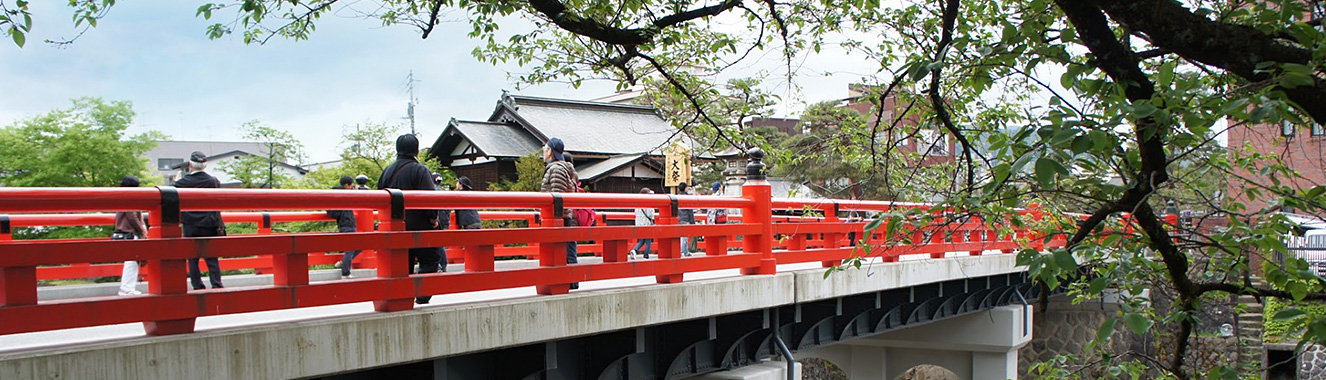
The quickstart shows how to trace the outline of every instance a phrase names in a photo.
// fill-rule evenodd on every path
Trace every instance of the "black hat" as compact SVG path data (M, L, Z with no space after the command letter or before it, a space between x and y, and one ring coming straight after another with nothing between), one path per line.
M138 178L132 175L127 175L121 179L120 187L136 187L140 186L140 182Z
M413 156L417 154L419 150L419 142L416 136L412 134L402 134L396 141L396 149L398 154Z
M553 155L554 161L564 161L563 154L565 149L565 145L563 141L559 138L553 137L546 142L546 146L549 148Z
M464 190L472 190L472 185L470 180L468 177L462 176L457 179L458 182Z
M340 178L340 183L342 186L351 184L355 181L349 176L344 176Z
M190 161L200 163L205 163L207 160L207 156L203 152L199 151L194 151L190 156Z

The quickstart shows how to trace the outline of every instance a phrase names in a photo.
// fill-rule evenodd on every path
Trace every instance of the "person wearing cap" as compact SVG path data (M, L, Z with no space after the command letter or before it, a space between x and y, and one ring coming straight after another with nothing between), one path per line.
M575 193L578 176L572 163L567 161L564 154L565 144L561 139L554 137L548 139L542 149L542 157L547 164L541 185L541 191L555 193ZM566 242L567 264L574 264L578 262L576 241ZM562 215L565 227L577 226L572 209L563 209ZM577 289L579 283L573 283L570 288Z
M412 134L403 134L396 139L397 159L384 170L377 183L378 189L421 190L435 190L429 170L414 157L418 154L419 140ZM415 262L419 265L418 273L433 273L445 270L446 261L443 252L435 247L418 247L409 249L410 273L415 273ZM437 210L414 209L405 211L405 219L406 231L432 230L438 227ZM426 304L430 302L431 296L416 297L416 304Z
M338 232L343 233L352 233L357 231L356 224L356 219L353 211L349 210L327 210L326 214L337 221ZM361 251L357 250L343 252L343 256L339 264L342 279L346 279L351 278L351 273L352 263L354 259ZM334 189L355 190L355 185L353 179L348 176L343 176L340 180L340 185L331 188Z
M455 214L457 225L462 229L481 229L481 219L477 210L473 209L456 209ZM468 177L462 176L457 179L455 186L458 191L473 191L471 181Z
M203 237L226 236L225 228L219 211L191 211L181 213L180 218L184 237ZM204 171L207 166L207 156L198 150L191 154L188 164L188 174L174 182L174 186L180 188L220 188L220 181ZM221 271L218 258L208 257L203 259L207 266L209 279L213 289L222 288ZM205 289L201 276L198 258L188 258L188 274L193 290L199 290Z
M370 189L367 185L370 179L365 174L360 174L355 178L355 182L357 185L357 190L368 190Z
M141 211L117 211L115 215L114 229L111 236L111 240L133 240L146 238L147 227ZM143 294L135 288L137 288L139 268L142 263L130 260L123 263L121 280L118 295L122 296ZM140 187L140 180L131 174L122 178L120 187Z

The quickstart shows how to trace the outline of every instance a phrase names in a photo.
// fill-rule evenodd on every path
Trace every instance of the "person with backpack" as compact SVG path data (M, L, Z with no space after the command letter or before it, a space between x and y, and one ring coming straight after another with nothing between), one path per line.
M650 250L652 246L653 238L643 238L638 240L636 245L628 253L629 259L635 259L637 254L642 254L644 259L649 259ZM637 208L635 211L635 226L645 226L654 225L655 219L654 209L650 208ZM653 194L654 192L648 188L641 188L640 194Z
M384 170L377 184L378 189L421 190L435 190L429 170L414 157L418 154L418 139L412 134L405 134L398 137L396 143L397 159ZM434 273L445 270L446 263L445 252L435 247L419 247L409 249L409 273L415 273L415 263L419 266L418 273ZM405 226L407 231L433 230L438 227L438 210L405 210ZM416 304L426 304L430 302L431 296L416 297Z
M115 213L115 222L113 232L111 236L111 240L133 240L146 238L147 227L141 211L120 211ZM121 281L118 294L122 296L143 294L135 288L137 288L139 269L142 263L132 260L123 262ZM131 174L122 178L120 187L140 187L140 180Z
M578 175L575 170L573 163L568 159L569 155L565 154L565 143L559 138L553 137L548 139L542 149L542 156L547 166L541 184L541 191L555 193L572 193L577 192ZM577 254L577 244L573 241L567 241L566 246L567 264L574 264L578 263ZM573 209L564 209L562 217L566 227L578 226ZM579 283L571 283L570 289L578 289Z

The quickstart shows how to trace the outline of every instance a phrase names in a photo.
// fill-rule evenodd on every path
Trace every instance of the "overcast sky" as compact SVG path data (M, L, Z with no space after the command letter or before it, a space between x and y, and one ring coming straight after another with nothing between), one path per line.
M485 120L504 89L527 95L589 100L614 93L614 83L590 82L577 89L559 83L518 90L506 72L522 70L514 66L495 67L478 61L469 54L477 42L467 38L468 24L444 24L427 40L420 39L417 30L407 26L381 27L373 21L332 15L324 18L310 40L298 42L274 38L267 45L245 45L238 36L209 41L203 33L210 22L193 16L200 1L120 1L105 19L71 45L59 49L41 41L71 37L76 32L69 20L71 12L58 1L33 2L34 26L26 47L19 49L6 40L0 49L0 126L68 106L71 98L90 96L131 101L138 115L130 134L156 129L178 140L241 140L240 124L253 119L290 132L304 143L312 162L338 159L341 130L363 122L401 122L407 111L406 75L412 70L416 78L416 123L424 141L435 139L450 118ZM784 97L781 114L800 110L802 102L846 97L847 85L874 69L864 62L848 63L840 56L811 57L802 62L801 89L793 91L772 78L769 89ZM732 76L745 76L782 67L778 54L766 54L734 68ZM835 72L827 77L809 73Z

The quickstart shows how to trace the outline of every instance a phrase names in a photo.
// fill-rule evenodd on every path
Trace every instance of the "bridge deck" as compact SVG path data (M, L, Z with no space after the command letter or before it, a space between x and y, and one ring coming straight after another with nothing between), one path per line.
M909 260L891 263L878 263L825 278L817 263L780 265L779 274L763 276L740 275L736 269L689 273L686 283L655 284L653 276L589 282L581 290L568 295L537 297L533 287L436 296L433 304L408 312L378 313L369 302L331 306L228 315L199 318L197 334L148 337L137 323L0 336L0 378L29 378L56 375L63 378L182 378L203 372L219 378L295 378L317 376L657 324L815 301L831 297L901 288L915 285L1018 272L1013 255L989 255L938 260Z

